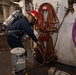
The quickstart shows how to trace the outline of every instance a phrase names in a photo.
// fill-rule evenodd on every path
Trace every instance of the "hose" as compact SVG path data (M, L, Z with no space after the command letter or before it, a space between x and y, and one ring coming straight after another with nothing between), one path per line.
M59 20L54 9L52 5L48 3L44 3L39 7L38 14L39 14L38 17L38 22L36 26L37 28L43 31L48 31L49 29L53 29L53 28L55 25L58 29L59 24ZM46 11L42 9L44 8L42 7L47 6L48 15L47 16L47 21L44 22L44 21L43 17L44 13L42 12ZM44 23L46 24L44 27Z

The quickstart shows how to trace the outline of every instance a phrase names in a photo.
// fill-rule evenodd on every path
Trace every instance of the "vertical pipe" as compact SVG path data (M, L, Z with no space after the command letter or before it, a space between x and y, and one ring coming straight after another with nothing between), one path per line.
M6 19L9 15L8 6L6 5L2 5L3 11L4 20L6 20ZM7 1L4 0L1 2L8 3L8 1L6 0Z
M26 4L25 6L25 0L22 0L23 3L22 12L25 16L27 16L26 7L25 8Z
M4 20L6 20L6 19L9 15L8 6L4 5L2 5L3 11Z

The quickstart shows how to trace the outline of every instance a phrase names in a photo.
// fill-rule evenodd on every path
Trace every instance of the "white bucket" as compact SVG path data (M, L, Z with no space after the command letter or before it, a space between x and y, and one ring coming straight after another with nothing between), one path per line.
M25 54L25 49L24 48L16 47L18 48L14 48L10 51L12 55L12 65L13 71L17 72L25 69L26 67Z

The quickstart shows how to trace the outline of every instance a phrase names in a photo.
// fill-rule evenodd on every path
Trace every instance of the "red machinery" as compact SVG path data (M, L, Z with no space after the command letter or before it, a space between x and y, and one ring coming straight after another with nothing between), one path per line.
M48 3L44 3L39 7L38 14L39 14L38 17L38 22L35 28L39 30L40 30L39 37L38 36L38 41L40 41L41 45L37 45L37 47L33 50L35 51L34 56L35 59L39 61L41 60L43 62L41 65L45 64L44 63L48 63L53 60L55 59L55 50L54 45L56 44L53 44L53 41L51 35L52 35L57 32L57 28L59 27L59 21L54 9L52 5Z

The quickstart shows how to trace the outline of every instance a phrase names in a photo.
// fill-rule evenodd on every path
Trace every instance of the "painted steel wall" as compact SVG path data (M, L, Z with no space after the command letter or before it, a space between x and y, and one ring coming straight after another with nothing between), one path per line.
M60 29L58 37L58 40L56 46L57 53L58 59L58 61L69 65L76 66L76 49L73 43L72 36L72 30L73 24L75 20L76 16L76 5L74 5L75 12L73 14L69 13L67 17L66 17L62 26ZM64 7L67 7L68 3L67 5L67 0L65 0L65 2L62 0L60 10L61 10L60 13L60 19L61 21L65 12L64 9Z

